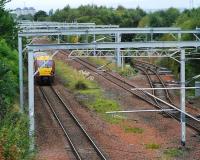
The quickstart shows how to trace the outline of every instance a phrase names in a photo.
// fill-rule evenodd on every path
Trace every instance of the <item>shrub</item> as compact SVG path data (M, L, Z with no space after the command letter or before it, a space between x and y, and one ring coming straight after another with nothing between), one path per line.
M29 142L28 125L28 118L25 116L21 114L16 112L13 112L11 113L5 117L1 123L0 132L0 145L2 150L1 151L2 156L6 159L15 160L19 160L32 158L30 157L29 148Z
M75 89L80 90L84 90L88 88L87 84L82 81L78 81L75 85Z

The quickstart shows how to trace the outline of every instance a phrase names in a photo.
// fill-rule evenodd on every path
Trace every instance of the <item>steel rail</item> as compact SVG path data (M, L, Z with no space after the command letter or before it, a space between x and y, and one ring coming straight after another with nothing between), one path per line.
M86 131L82 126L76 117L65 103L61 97L55 89L51 86L51 89L63 105L66 110L70 115L74 121L84 134L86 138L87 138L89 142L92 146L96 152L97 154L100 158L100 159L105 160L106 160L106 158L98 147ZM80 155L79 153L79 157L82 159ZM76 148L77 154L78 152Z
M151 102L152 99L151 97L150 99L151 99L150 101L149 99L146 99L147 98L149 98L149 95L148 97L144 98L145 94L146 95L144 91L140 91L140 93L142 93L142 95L129 89L128 89L122 85L118 85L120 84L116 82L108 78L108 77L97 71L96 70L96 66L95 69L91 69L91 67L89 67L85 64L83 63L88 63L82 60L83 59L75 58L77 59L72 59L75 61L81 64L90 70L91 70L101 76L105 79L111 82L121 88L125 90L134 95L150 104L156 106L154 105L158 106L152 101ZM126 81L121 80L121 79L114 76L108 72L103 72L110 76L123 83L124 84L128 85L129 86L128 88L132 87L133 88L137 88L136 86L132 85L131 84L126 82ZM90 63L89 65L91 65Z
M44 91L40 86L39 88L40 90L45 99L51 110L54 116L58 122L64 133L64 134L68 141L72 149L72 151L73 151L76 158L76 159L81 160L82 160L80 154L79 154L77 149L75 147L70 137L64 127L56 113L55 110L54 110L52 105L51 104Z
M186 115L187 120L186 125L194 130L198 133L200 133L200 124L198 124L199 126L197 127L193 124L197 123L199 123L190 117ZM181 112L180 111L176 114L175 112L174 114L169 112L163 112L165 113L172 118L180 122L180 115L177 115ZM152 99L153 97L155 101L161 108L162 110L163 108L160 103L164 104L166 106L170 106L168 107L172 108L171 106L166 104L167 103L163 103L161 100L159 104L158 100L159 101L155 95L153 93ZM149 69L151 64L146 62L142 63L144 61L139 61L140 63L148 65L148 68L146 69ZM170 98L169 101L171 105L176 106L172 101L170 97L168 98ZM143 71L146 72L146 76L149 77L148 73L145 71L144 70L143 68L139 68L139 69ZM155 68L159 68L159 67L155 65L151 65ZM147 78L150 80L149 83L152 83L150 78ZM166 88L165 84L163 87ZM153 71L153 69L150 70ZM192 120L194 122L191 122ZM141 65L139 66L141 67ZM144 67L143 65L142 67ZM190 122L188 122L189 120Z
M164 109L159 107L161 106L157 104L154 104L156 103L146 99L140 95L136 93L135 93L123 86L118 83L115 82L111 80L105 76L96 71L94 70L96 70L96 66L93 65L88 62L86 62L83 60L79 58L77 58L72 60L76 61L84 66L89 69L100 75L109 81L120 87L129 92L135 95L139 98L149 103L150 104L151 104L155 107L159 108L160 109ZM198 133L200 133L200 129L200 124L192 119L188 116L187 117L187 121L186 125L191 128ZM178 121L180 122L180 118L179 111L176 115L176 113L164 112L166 114L172 118L173 118ZM116 77L113 75L107 72L105 73L108 74L114 78L117 79L123 83L128 85L133 88L137 88L137 87L120 79L121 78ZM95 69L91 69L91 68L84 64L84 62L93 67L95 67ZM143 91L144 96L145 95L149 95L147 93ZM196 126L193 124L198 123L197 125L199 125L199 126ZM168 106L167 104L163 103L164 104L167 106ZM78 59L80 61L78 62L77 59ZM151 98L153 97L149 96L147 97L151 97ZM169 107L171 108L170 105ZM83 62L80 62L81 61ZM191 122L188 122L189 121Z
M163 88L167 88L164 81L163 80L158 73L157 70L159 67L153 64L152 65L149 63L141 61L135 60L136 64L133 64L137 67L140 66L140 68L137 68L143 71L146 75L148 78L149 82L151 86L151 88L154 88L152 81L148 72L148 70L149 70L156 75L156 76L160 82L162 84ZM165 93L167 100L171 103L169 104L175 105L172 100L167 89L163 90L165 91ZM145 70L140 69L142 68L145 68ZM152 94L155 95L155 93Z

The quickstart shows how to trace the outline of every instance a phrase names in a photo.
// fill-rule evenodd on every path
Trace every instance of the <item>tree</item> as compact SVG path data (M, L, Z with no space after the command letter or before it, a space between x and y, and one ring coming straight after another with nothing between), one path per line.
M13 19L13 17L8 13L10 12L6 11L2 8L0 8L0 38L4 38L9 45L13 48L16 48L17 46L17 31L16 24ZM2 4L2 1L1 2ZM4 3L5 5L5 2Z
M16 19L21 20L28 20L33 21L33 16L30 14L26 15L21 15Z
M0 0L0 9L4 8L6 3L10 2L12 0Z
M36 12L34 16L34 21L45 21L48 16L46 12L41 10L37 12Z

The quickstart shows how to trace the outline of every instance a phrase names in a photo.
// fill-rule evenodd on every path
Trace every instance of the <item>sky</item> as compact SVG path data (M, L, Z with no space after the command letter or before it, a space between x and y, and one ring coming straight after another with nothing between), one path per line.
M69 4L71 8L75 8L81 5L94 4L98 5L98 6L102 5L104 6L116 8L119 4L127 8L135 8L138 6L143 9L163 9L171 7L180 8L189 8L191 7L190 2L193 1L193 6L195 7L200 6L200 0L13 0L7 4L6 7L7 9L11 9L27 7L34 7L37 11L39 10L50 11L48 10L53 9L55 10L59 8L60 9L64 8L65 6Z

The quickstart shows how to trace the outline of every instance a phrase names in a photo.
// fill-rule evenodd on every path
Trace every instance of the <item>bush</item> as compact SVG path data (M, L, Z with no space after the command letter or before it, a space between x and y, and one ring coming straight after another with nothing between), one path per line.
M75 85L75 89L80 90L84 90L88 88L87 84L82 81L78 81Z
M20 107L13 105L16 99L17 95L18 83L18 65L17 52L12 50L6 43L5 40L0 40L0 159L11 160L19 160L30 159L29 154L30 156L29 149L28 120L26 116L18 112Z
M0 40L0 82L0 120L3 119L6 114L10 109L15 98L17 94L18 82L18 67L17 56L17 52L11 50L7 45L4 40Z
M27 159L31 158L28 156L30 155L29 150L29 143L28 124L28 118L25 116L21 114L16 112L12 112L5 117L1 123L0 128L0 145L2 157L9 160L18 160Z
M119 71L119 74L124 77L129 77L135 75L136 75L136 70L129 66L125 66L125 68L124 69Z

